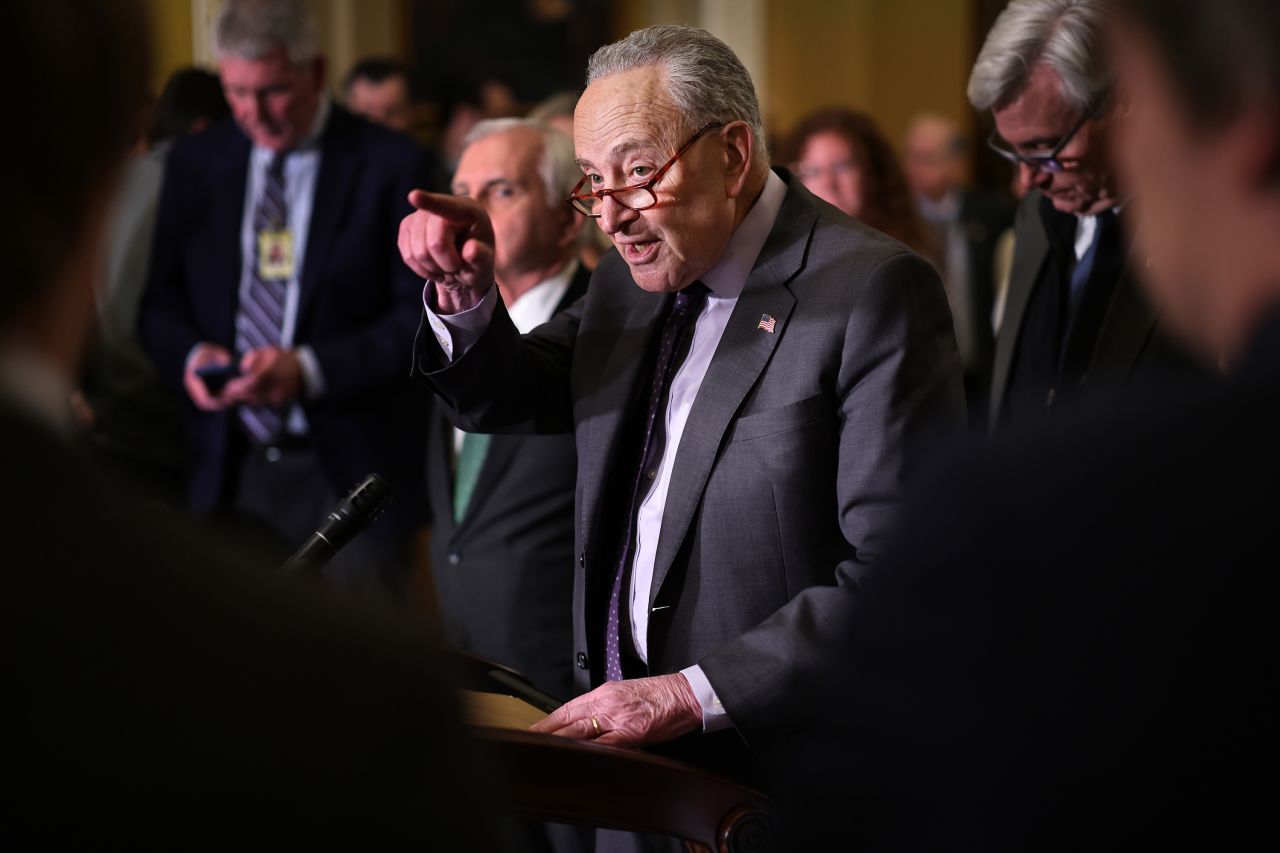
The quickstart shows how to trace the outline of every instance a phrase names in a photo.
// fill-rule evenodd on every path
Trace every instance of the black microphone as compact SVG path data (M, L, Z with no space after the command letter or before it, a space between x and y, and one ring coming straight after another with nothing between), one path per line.
M282 574L318 573L340 550L365 529L384 508L389 499L390 491L386 481L377 474L370 474L347 495L325 519L316 531L280 568Z

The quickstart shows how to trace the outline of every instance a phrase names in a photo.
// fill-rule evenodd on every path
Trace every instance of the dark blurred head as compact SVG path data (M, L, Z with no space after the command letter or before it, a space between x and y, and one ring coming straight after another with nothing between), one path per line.
M0 333L7 337L46 300L61 300L64 294L52 292L71 274L70 266L83 263L95 252L101 235L101 221L126 155L137 139L137 106L147 86L149 71L145 21L137 4L126 0L44 0L0 4L0 32L5 33L5 79L22 82L9 90L7 109L37 131L0 133L0 168L4 171L0 196L0 238L3 242L4 274L0 282ZM92 300L92 275L79 295Z
M800 121L793 131L786 147L791 161L791 168L808 189L851 216L913 247L921 248L923 231L903 171L893 150L871 118L863 113L843 108L829 108L811 114Z
M1147 281L1174 327L1210 357L1231 359L1245 346L1262 317L1280 307L1280 4L1267 0L1121 0L1112 46L1126 112L1119 137L1118 157L1132 190L1140 246L1148 257Z
M178 70L168 79L156 105L152 141L157 142L174 139L187 134L197 133L209 125L230 115L230 109L224 96L221 83L217 75L203 69L191 67Z
M401 64L393 60L381 58L369 58L359 62L348 72L343 84L345 104L352 112L397 131L406 132L410 129L412 116L412 102L407 71Z
M968 149L965 136L954 122L942 115L922 114L913 119L908 129L903 150L906 178L912 192L937 203L963 184L965 173L965 155Z

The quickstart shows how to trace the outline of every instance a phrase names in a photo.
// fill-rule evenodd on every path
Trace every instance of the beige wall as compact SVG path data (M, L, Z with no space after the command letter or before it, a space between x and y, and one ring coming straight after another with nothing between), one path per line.
M968 126L970 119L964 92L970 62L973 0L768 0L768 80L769 123L775 133L785 133L803 114L825 105L847 105L869 112L893 141L899 142L911 115L920 110L938 111Z

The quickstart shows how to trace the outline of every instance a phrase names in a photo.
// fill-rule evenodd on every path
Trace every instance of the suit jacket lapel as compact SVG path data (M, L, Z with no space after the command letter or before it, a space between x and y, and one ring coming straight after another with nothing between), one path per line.
M301 328L314 297L330 251L337 239L347 206L347 199L362 165L359 149L353 145L349 133L351 117L335 105L332 110L322 137L322 154L314 192L313 205L300 287L297 325Z
M743 403L764 370L783 335L797 299L787 285L802 270L808 245L818 215L811 200L793 184L789 189L777 219L731 315L698 393L682 434L665 503L650 595L651 607L685 539L726 432ZM758 327L765 313L776 320L773 334Z
M488 496L492 494L497 483L514 458L520 442L520 437L507 435L492 435L472 495L461 520L454 532L455 539L465 535L473 525ZM449 496L451 507L454 485L453 468L451 467ZM453 431L451 426L447 434L452 442Z
M1035 285L1048 258L1050 247L1048 236L1045 232L1037 203L1027 213L1033 224L1018 231L1014 262L1011 272L1002 327L998 336L991 388L990 411L992 425L997 422L1002 406L1013 358L1028 304Z
M225 287L207 288L196 294L211 318L220 318L223 339L229 347L235 342L235 318L239 303L239 290L243 268L242 230L251 146L248 138L237 132L234 146L216 174L214 210L210 213L209 220L219 231L213 239L219 249L210 255L217 268L208 270L208 281L228 282Z

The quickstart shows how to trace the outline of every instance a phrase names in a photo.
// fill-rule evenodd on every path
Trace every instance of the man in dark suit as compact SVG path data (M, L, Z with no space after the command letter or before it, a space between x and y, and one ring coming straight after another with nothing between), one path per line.
M969 98L976 110L992 109L998 135L990 141L991 148L1018 167L1021 181L1030 189L1018 209L1015 226L1016 246L1004 318L996 344L989 413L993 428L1046 414L1092 391L1181 378L1195 374L1189 360L1159 330L1158 311L1135 286L1131 253L1129 213L1108 157L1108 140L1123 120L1126 107L1114 94L1101 40L1106 6L1103 0L1020 0L1009 5L989 34L969 80Z
M1246 848L1273 833L1276 791L1275 485L1280 476L1280 241L1280 108L1280 7L1270 0L1115 0L1111 37L1119 81L1136 106L1119 140L1117 163L1133 193L1142 251L1152 259L1142 283L1164 306L1170 331L1207 363L1226 365L1230 378L1222 386L1088 400L1069 416L1013 435L985 457L954 463L921 495L880 575L861 596L836 668L816 689L842 716L804 754L794 800L811 820L796 820L793 849L821 849L815 827L860 850L1189 850ZM846 696L831 697L831 681L850 685Z
M315 25L302 5L286 0L229 2L217 24L218 67L235 118L176 145L168 161L142 322L143 337L164 379L189 397L190 503L197 513L222 512L253 520L269 529L284 555L303 540L339 497L371 471L389 479L396 497L385 517L356 543L342 573L396 572L407 563L407 536L426 520L422 484L421 402L407 390L406 366L417 318L410 308L421 287L397 260L392 243L407 191L424 175L422 154L410 140L351 116L324 95L324 60L315 50ZM213 384L206 371L229 365L239 373L223 385Z
M458 426L491 432L575 432L578 454L574 649L577 686L594 690L553 713L538 729L612 744L649 745L703 731L683 744L685 755L740 775L753 772L741 741L786 703L790 669L822 642L833 602L876 556L902 482L920 466L929 429L958 427L963 408L960 369L942 286L931 266L899 244L818 201L784 171L769 170L756 97L748 74L731 50L704 30L659 26L637 32L595 54L575 117L575 148L584 174L573 203L598 221L619 248L596 269L586 299L522 339L492 289L492 230L481 208L461 200L415 193L416 212L402 226L401 249L409 265L431 282L414 366Z
M94 316L94 284L107 216L134 131L132 104L148 80L145 20L133 4L108 0L46 0L0 6L0 27L12 41L4 56L6 74L24 76L9 105L40 126L43 134L7 134L0 142L0 159L10 167L0 205L0 239L10 272L0 287L0 462L5 470L3 584L4 756L11 783L0 817L0 843L8 850L31 846L134 849L217 848L347 844L498 851L492 812L427 637L395 613L341 601L319 584L284 584L234 550L206 541L166 511L137 506L77 450L69 407L70 384Z
M940 272L947 290L965 374L966 395L973 423L984 424L995 343L993 317L995 297L994 255L999 238L1013 222L1013 204L1008 198L967 188L964 184L967 141L954 122L940 115L923 114L913 119L906 136L903 155L904 171L924 220L933 230Z
M428 436L427 475L433 526L431 563L445 636L456 646L515 668L545 692L564 698L573 695L572 628L574 518L573 499L577 465L572 435L495 435L463 433L441 416L433 417ZM483 121L468 136L452 183L455 195L469 197L482 205L495 229L495 278L506 310L519 332L528 333L584 296L590 275L574 258L584 220L563 201L580 176L570 139L558 131L519 118Z

